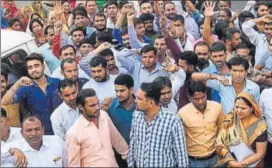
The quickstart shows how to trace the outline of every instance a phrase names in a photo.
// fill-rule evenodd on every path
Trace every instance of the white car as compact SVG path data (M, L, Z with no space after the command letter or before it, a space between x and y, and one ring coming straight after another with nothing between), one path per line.
M34 52L40 53L40 49L36 45L34 37L24 32L9 30L1 30L1 63L4 63L8 65L16 75L15 76L19 78L21 77L20 74L22 74L23 64L24 58L31 53ZM49 76L51 76L51 74L45 62L45 74Z

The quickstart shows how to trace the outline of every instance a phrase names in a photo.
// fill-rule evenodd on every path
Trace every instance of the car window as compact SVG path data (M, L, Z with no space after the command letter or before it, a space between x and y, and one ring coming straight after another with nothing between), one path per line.
M27 71L24 64L24 58L28 55L24 50L20 49L9 54L3 58L2 57L1 62L7 64L11 69L11 73L10 71L9 76L14 76L14 79L22 77L27 75Z

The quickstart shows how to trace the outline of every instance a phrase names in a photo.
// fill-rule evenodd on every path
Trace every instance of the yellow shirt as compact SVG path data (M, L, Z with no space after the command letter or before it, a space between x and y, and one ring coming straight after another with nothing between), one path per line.
M192 103L188 104L179 110L178 115L183 121L183 125L185 130L187 151L189 156L198 157L200 158L210 156L215 150L216 136L217 138L218 133L222 126L222 121L224 120L224 116L221 104L211 101L207 101L207 105L206 109L203 114L197 110Z

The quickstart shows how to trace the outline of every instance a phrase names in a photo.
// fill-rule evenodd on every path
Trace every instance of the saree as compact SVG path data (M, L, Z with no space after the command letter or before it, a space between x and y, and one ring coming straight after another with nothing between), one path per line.
M257 138L258 138L266 132L267 126L265 121L261 116L261 112L258 106L254 101L254 97L246 93L242 93L237 96L238 97L243 97L249 100L251 103L253 107L253 114L258 118L247 128L245 128L234 110L228 114L226 116L224 121L223 122L223 127L220 131L217 138L216 143L216 150L219 156L218 162L216 166L217 167L227 167L228 162L231 161L236 161L235 156L231 153L229 149L231 146L235 146L240 144L241 143L245 143L253 152L257 152L251 147L255 146L256 149L256 144L254 146L254 143L256 143ZM256 167L261 167L262 165L262 161L260 161L257 165Z

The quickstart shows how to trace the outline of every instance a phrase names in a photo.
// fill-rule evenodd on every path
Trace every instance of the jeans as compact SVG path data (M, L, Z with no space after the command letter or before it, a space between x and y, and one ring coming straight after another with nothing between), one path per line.
M211 158L206 160L199 160L189 159L189 167L195 167L193 168L197 167L206 168L214 167L216 164L218 159L218 155L216 154L214 154L216 155Z

